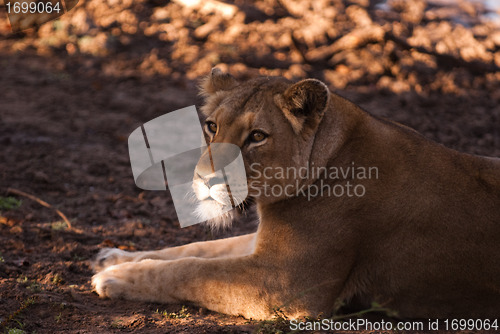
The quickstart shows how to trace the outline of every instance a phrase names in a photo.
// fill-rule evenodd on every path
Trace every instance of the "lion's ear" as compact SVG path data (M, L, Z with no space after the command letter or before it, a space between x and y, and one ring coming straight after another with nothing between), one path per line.
M200 94L203 96L208 96L213 94L218 91L229 90L235 87L238 83L236 79L232 75L228 73L223 73L219 68L213 68L210 74L205 77L201 82L200 87Z
M283 94L279 94L274 97L276 103L284 113L286 117L290 122L295 133L298 134L307 130L314 131L321 120L328 104L329 91L327 86L321 81L314 79L306 79L290 86Z

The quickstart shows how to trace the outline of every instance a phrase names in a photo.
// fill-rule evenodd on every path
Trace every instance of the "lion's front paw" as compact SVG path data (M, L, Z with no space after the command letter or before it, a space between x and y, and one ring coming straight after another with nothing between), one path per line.
M93 276L92 281L92 285L96 292L102 297L108 297L113 299L120 298L131 300L156 301L162 301L169 300L164 298L158 293L161 289L164 281L161 276L154 274L155 268L158 264L158 261L150 260L145 260L140 262L128 262L111 266Z
M133 259L132 253L122 250L115 248L104 248L100 250L95 259L92 263L92 267L95 273L103 270L113 265L114 265L130 261L134 260Z
M111 277L105 277L108 275L104 275L103 276L104 272L102 272L92 277L92 285L101 298L102 297L117 298L124 297L125 288L123 287L127 284L123 280Z
M100 297L119 298L127 298L127 281L115 276L112 271L106 270L93 276L92 281L92 285Z

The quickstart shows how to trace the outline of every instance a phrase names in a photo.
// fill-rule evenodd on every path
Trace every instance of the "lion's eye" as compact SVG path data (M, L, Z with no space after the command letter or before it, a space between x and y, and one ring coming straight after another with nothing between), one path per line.
M217 126L214 122L208 121L206 123L206 127L208 131L209 132L213 134L215 134L217 131Z
M249 136L249 141L255 143L261 142L262 141L267 138L267 134L264 133L260 131L253 131Z

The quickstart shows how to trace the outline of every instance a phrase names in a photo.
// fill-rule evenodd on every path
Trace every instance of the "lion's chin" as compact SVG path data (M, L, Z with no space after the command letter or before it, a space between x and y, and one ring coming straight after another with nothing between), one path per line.
M196 216L202 221L204 221L213 230L217 230L229 228L231 226L233 218L233 211L231 208L229 211L227 206L216 201L212 199L205 199L207 200L200 201L195 211Z

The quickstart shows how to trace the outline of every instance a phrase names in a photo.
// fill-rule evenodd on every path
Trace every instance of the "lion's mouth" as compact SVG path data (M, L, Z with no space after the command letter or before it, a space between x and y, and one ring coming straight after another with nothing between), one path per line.
M232 201L226 185L224 184L216 184L209 187L204 183L199 182L195 187L195 192L196 196L199 201L213 201L223 206L232 206Z
M224 184L219 184L212 186L209 191L210 193L210 198L225 206L232 206L232 201L230 193L228 191L228 187Z
M201 202L207 203L205 204L207 205L219 207L222 209L231 208L231 205L226 205L226 204L211 197L209 197L205 199Z
M199 201L195 211L195 213L201 221L205 221L222 219L230 210L231 212L232 207L224 204L218 201L211 198L206 198L205 200Z

